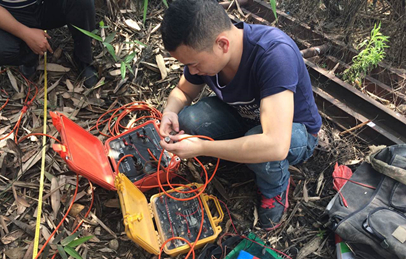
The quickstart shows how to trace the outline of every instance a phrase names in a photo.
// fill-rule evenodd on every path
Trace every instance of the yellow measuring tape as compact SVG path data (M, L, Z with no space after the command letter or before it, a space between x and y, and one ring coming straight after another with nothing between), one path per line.
M39 239L42 208L42 201L44 185L44 181L46 154L46 138L45 133L46 135L47 119L47 52L44 52L44 103L43 126L43 130L42 153L41 169L40 180L40 185L38 202L37 213L36 229L35 233L33 253L33 259L35 259L38 253Z

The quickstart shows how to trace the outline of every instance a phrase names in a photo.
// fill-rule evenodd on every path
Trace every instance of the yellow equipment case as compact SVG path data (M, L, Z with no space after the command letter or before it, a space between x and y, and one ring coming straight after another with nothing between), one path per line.
M152 254L159 255L162 244L171 237L180 237L184 238L193 244L196 239L201 226L202 212L197 198L186 201L186 198L193 196L198 192L192 192L187 194L176 192L173 190L168 191L169 195L182 200L176 200L169 197L164 193L155 194L151 198L149 203L143 193L123 174L119 173L115 180L115 186L119 195L120 202L124 220L125 230L129 238ZM210 242L214 242L218 235L223 230L219 224L223 219L224 214L217 198L203 193L200 196L204 210L204 218L203 225L199 239L196 243L195 250ZM173 257L188 252L190 247L187 243L179 239L168 241L163 250L165 253ZM175 188L178 190L185 191L200 188L200 184L193 183L186 186ZM210 199L214 202L217 212L215 217L213 217L208 205Z

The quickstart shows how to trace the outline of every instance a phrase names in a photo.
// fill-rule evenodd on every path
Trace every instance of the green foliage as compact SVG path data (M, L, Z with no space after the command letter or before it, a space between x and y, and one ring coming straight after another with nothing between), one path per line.
M147 12L148 4L148 0L144 0L143 16L143 24L145 24ZM163 4L168 8L168 4L166 0L162 0Z
M81 234L81 230L63 239L62 238L66 233L66 231L63 231L63 232L56 236L52 242L52 245L56 245L57 247L58 252L62 259L68 259L68 255L73 257L74 258L78 259L82 259L81 255L74 248L86 242L92 238L94 236L87 236L79 238L77 237ZM47 244L42 254L42 258L48 258L50 244Z
M362 49L359 54L353 57L353 63L350 68L346 69L343 73L343 79L361 88L361 83L370 70L377 66L378 63L383 60L386 54L385 49L389 47L386 43L390 37L382 35L383 34L380 32L381 24L380 22L378 26L375 24L373 29L372 29L370 38L365 40L358 45L358 50Z
M275 17L275 20L277 23L278 19L276 11L276 0L269 0L273 13Z
M121 65L120 71L121 73L122 79L124 79L126 74L127 68L132 74L133 72L130 65L136 54L136 52L134 51L122 59L116 56L114 48L111 44L111 43L114 39L116 35L116 31L110 34L103 40L101 36L98 35L94 32L90 32L72 25L75 28L84 34L102 43L103 45L114 60L115 62L119 62ZM131 42L124 42L127 43L133 43L138 44L143 46L147 46L139 41L135 40ZM99 24L100 28L108 28L103 24L105 23L101 20Z
M323 230L319 229L318 232L319 233L315 236L317 236L321 239L323 239L326 233L326 230Z
M83 259L80 255L74 248L86 242L92 238L94 236L87 236L79 238L76 238L79 236L80 232L76 232L76 233L67 237L60 242L57 246L58 251L61 257L65 259L66 258L67 259L68 258L67 254L77 259Z

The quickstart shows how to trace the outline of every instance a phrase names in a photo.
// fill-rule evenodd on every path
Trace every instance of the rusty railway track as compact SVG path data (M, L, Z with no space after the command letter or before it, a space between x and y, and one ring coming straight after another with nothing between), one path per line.
M344 43L331 38L325 34L314 31L307 25L277 10L278 20L277 26L293 38L301 50L312 81L314 95L320 112L324 118L330 120L344 131L352 133L350 129L357 128L356 135L368 143L389 145L406 143L406 117L382 104L387 101L396 105L406 105L406 74L400 70L394 69L384 63L380 63L365 80L362 92L334 75L348 68L353 57L357 54L356 50L348 47ZM268 4L259 0L254 0L249 4L245 5L241 8L244 13L249 15L253 23L265 24L270 25L274 20L274 15ZM316 53L314 47L323 50ZM233 20L237 21L236 17L230 16ZM313 52L318 55L308 54Z

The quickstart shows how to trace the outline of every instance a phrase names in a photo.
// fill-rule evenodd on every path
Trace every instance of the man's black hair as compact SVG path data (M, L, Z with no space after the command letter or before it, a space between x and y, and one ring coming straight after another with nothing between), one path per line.
M198 51L209 49L214 43L215 38L222 32L231 28L232 24L223 7L214 0L175 0L169 7L164 16L161 26L162 39L166 50L170 51L174 51L182 44L190 47Z

